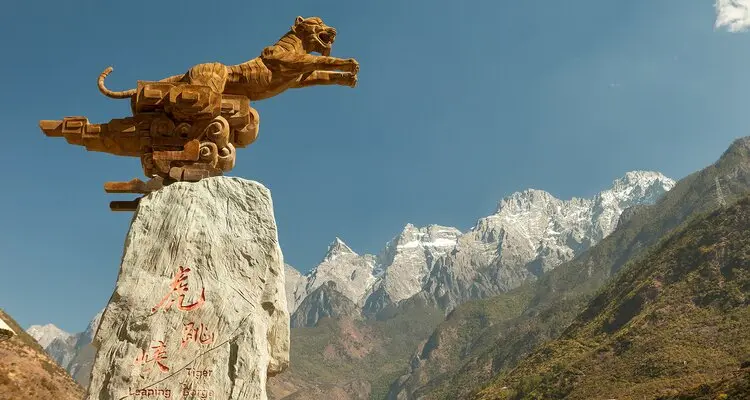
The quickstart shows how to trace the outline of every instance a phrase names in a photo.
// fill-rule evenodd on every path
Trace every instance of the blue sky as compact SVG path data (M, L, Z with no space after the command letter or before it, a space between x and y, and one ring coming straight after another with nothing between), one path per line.
M91 317L106 305L114 287L131 214L109 212L103 182L142 177L138 160L91 152L40 133L37 120L83 114L96 123L128 115L128 101L107 99L95 87L96 76L107 66L116 66L107 83L113 89L131 88L137 80L155 80L184 71L193 64L211 61L238 63L254 57L285 33L297 15L321 17L339 32L332 55L360 60L359 87L318 87L296 90L254 104L262 119L258 142L238 152L237 166L230 175L260 181L272 190L284 260L305 272L316 264L337 235L358 252L376 252L407 223L452 225L466 231L479 217L490 214L501 197L529 187L544 189L559 197L591 196L631 169L650 169L678 179L713 162L734 138L747 135L750 127L750 36L714 28L717 13L711 0L448 1L438 0L322 1L107 1L10 1L0 13L0 76L5 77L0 103L5 170L0 207L0 304L24 326L51 322L68 331L82 331ZM722 15L739 30L747 18L727 0Z

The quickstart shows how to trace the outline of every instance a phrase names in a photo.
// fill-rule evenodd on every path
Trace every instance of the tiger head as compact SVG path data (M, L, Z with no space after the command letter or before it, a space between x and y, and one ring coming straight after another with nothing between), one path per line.
M330 56L332 46L334 42L336 34L336 29L328 26L318 17L314 17L304 18L298 15L291 29L299 39L300 38L307 53L316 52L324 56Z

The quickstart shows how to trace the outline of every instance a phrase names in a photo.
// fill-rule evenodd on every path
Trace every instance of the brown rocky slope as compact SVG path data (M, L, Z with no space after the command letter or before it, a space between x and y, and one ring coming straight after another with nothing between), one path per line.
M0 309L0 318L4 321L16 332L16 336L4 341L0 342L0 400L80 400L84 394L84 389L80 386L68 375L66 371L56 364L54 360L47 355L40 345L23 330L4 310Z

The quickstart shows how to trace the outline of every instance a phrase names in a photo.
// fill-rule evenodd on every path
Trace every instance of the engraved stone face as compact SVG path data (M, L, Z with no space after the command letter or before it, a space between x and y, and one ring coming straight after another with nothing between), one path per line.
M94 341L97 352L87 399L92 400L129 398L266 399L266 377L284 371L288 364L289 338L289 321L284 284L284 265L278 242L270 195L267 189L257 183L236 178L216 177L193 183L179 181L145 197L130 227L116 289L104 313Z

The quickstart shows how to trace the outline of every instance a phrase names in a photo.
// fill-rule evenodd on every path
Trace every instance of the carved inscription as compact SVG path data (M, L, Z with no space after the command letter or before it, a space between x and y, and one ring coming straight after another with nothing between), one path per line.
M214 391L211 389L200 389L192 388L185 386L183 389L182 396L185 397L205 399L214 397Z
M205 302L205 288L202 288L200 298L191 304L185 304L185 296L190 290L189 281L191 268L180 266L171 282L166 295L151 310L152 315L160 309L169 310L175 303L177 309L188 312L194 311L200 308ZM214 330L199 320L190 320L182 326L180 345L177 352L190 351L191 342L199 349L214 343L216 336ZM199 369L186 367L187 380L182 382L182 390L174 392L175 397L183 398L206 399L214 397L214 390L194 387L195 384L207 384L213 373L212 369ZM146 350L141 350L141 355L136 358L134 364L139 365L144 365L144 372L149 372L153 370L155 365L162 373L170 372L167 350L171 338L156 341ZM171 398L172 392L168 389L134 389L130 388L130 395L136 397L148 397Z
M170 286L170 290L155 307L151 308L151 312L154 313L162 306L168 311L176 301L173 295L176 294L179 300L178 309L185 311L190 311L199 308L205 301L205 288L201 289L201 296L197 301L191 304L187 305L184 304L185 293L187 293L189 289L187 280L188 276L187 276L191 269L180 266L178 272L174 277Z
M189 378L191 378L197 380L205 380L205 378L207 378L211 376L213 371L209 369L205 369L201 370L190 368L186 368L186 372Z
M149 348L153 351L149 354L146 350L142 350L142 355L136 358L134 364L139 365L146 365L150 369L154 364L157 365L162 372L169 372L169 367L162 362L167 359L166 344L162 341L155 341L156 345L153 345Z
M150 389L134 389L136 390L130 389L129 392L129 396L140 397L158 397L162 396L167 399L171 398L172 391L169 389L154 389L148 388Z
M192 321L184 326L182 339L180 349L184 348L187 344L191 342L195 342L201 345L206 345L210 344L214 342L214 333L209 331L206 326L202 323L197 324Z

